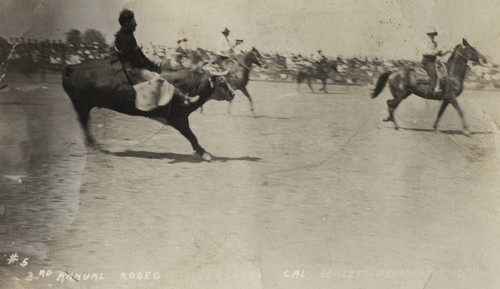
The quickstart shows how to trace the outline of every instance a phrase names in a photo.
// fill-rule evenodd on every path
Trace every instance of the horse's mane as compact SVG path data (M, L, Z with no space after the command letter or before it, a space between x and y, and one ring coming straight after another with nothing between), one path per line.
M461 44L458 44L454 49L451 56L449 58L446 64L446 67L449 72L450 69L450 65L451 67L452 62L455 58L456 55L458 51L458 48L461 47Z
M251 50L247 52L240 56L242 61L244 62L242 63L247 63L248 59L251 57L254 52Z

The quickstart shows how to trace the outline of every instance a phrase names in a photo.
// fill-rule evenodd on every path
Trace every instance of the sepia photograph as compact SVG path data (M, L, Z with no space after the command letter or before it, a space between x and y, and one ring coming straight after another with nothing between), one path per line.
M209 0L0 0L0 289L344 289L499 289L500 283L500 4L499 0Z

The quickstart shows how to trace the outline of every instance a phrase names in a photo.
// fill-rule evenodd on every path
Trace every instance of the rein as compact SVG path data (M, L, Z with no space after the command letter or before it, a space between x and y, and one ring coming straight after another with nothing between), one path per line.
M240 65L246 69L250 71L251 71L251 68L245 65L238 60L239 59L234 58L235 61Z
M471 59L465 56L461 53L460 52L459 50L455 51L457 52L457 54L464 58L468 61L472 60Z

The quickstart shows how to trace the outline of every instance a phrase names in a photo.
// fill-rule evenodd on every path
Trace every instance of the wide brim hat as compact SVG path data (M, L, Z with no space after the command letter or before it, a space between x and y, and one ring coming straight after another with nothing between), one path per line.
M221 32L224 34L229 34L230 32L227 27Z
M437 32L435 27L431 26L429 27L428 27L427 31L429 32L425 33L429 36L437 36L438 34L438 32Z

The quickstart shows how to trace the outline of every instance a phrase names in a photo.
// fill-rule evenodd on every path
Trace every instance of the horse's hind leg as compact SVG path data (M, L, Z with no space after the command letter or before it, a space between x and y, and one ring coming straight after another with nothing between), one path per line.
M384 119L384 121L391 121L394 123L395 129L399 129L399 127L396 121L394 116L394 112L398 106L404 99L410 95L410 93L406 93L402 91L395 89L391 86L390 85L391 92L395 99L391 99L387 101L389 115L388 118Z
M309 75L307 78L307 82L309 87L312 93L313 91L314 93L314 90L311 83L311 78Z
M77 113L79 121L81 125L84 132L86 144L93 146L97 145L96 144L96 143L93 139L90 133L88 125L89 125L90 113L91 108L90 108L83 106L76 106L75 104L75 109Z
M300 85L303 80L302 77L301 73L299 72L296 77L296 83L297 83L296 87L296 91L299 91L300 89Z

